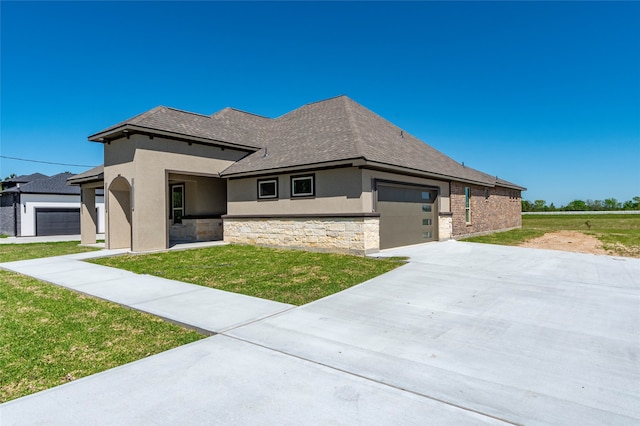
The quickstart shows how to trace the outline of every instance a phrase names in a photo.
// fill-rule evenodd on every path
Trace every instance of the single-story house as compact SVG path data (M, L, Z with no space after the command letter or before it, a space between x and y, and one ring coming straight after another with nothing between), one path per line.
M521 186L473 169L453 160L344 95L329 99L308 104L275 119L229 108L208 116L160 106L91 135L88 140L104 144L104 168L83 174L68 181L82 187L87 211L94 210L90 193L96 188L104 188L106 196L106 244L108 248L129 248L133 251L165 249L175 241L195 241L223 239L227 242L364 254L392 247L521 227ZM87 217L87 241L96 226Z
M73 176L71 173L61 173L50 177L36 172L35 174L20 176L3 181L0 196L0 234L12 236L31 236L72 235L81 233L80 220L81 197L79 187L67 185L67 180ZM104 232L104 205L102 189L100 190L95 208L97 209L95 226L99 233Z

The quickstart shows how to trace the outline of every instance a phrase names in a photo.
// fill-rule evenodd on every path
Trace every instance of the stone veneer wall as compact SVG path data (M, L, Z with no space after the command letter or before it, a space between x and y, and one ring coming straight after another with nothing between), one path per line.
M379 217L362 216L364 217L270 217L242 218L234 217L224 218L224 241L230 243L249 244L327 252L345 253L362 255L379 251Z
M443 241L451 239L453 234L452 223L452 213L440 213L438 220L438 240Z
M521 227L522 223L521 212L521 191L497 186L492 188L458 182L451 182L451 210L453 214L452 221L452 237L457 237L489 233L495 231L512 229ZM471 219L471 224L465 224L465 187L469 187L471 191L470 205ZM486 189L488 193L484 194Z
M222 219L218 218L183 218L181 224L172 224L170 228L170 240L179 241L208 241L223 240L223 228Z

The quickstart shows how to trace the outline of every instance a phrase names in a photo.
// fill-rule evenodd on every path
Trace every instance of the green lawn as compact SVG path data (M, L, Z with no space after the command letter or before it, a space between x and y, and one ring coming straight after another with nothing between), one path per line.
M55 386L185 344L206 337L197 333L164 321L156 317L93 298L21 275L0 270L0 403Z
M0 403L55 386L185 344L203 338L200 334L180 327L153 316L90 297L18 274L0 270L0 399ZM312 301L362 282L400 266L403 262L399 259L376 259L354 256L270 249L251 246L235 246L231 245L201 249L99 259L92 260L97 263L255 296L299 305ZM76 242L0 245L1 262L82 252L93 249L78 246Z
M69 242L30 243L28 244L0 244L0 262L7 262L19 260L31 259L72 254L99 250L96 248L79 246L79 241L71 241Z
M640 257L640 215L624 214L580 214L576 215L523 215L522 229L463 239L467 241L506 245L517 245L527 240L541 236L546 233L563 230L578 231L598 238L603 244L604 249L613 254L632 257Z
M398 259L377 259L357 256L321 253L293 250L281 250L261 247L240 245L226 245L192 250L167 252L152 254L119 256L92 260L94 263L162 277L296 305L302 305L340 291L389 271L401 265L402 261Z

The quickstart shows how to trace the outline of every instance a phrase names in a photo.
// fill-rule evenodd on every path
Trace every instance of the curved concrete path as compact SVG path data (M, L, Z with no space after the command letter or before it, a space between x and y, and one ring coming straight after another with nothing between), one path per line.
M377 278L321 300L296 308L273 305L271 313L261 311L252 319L238 320L235 306L229 310L230 321L204 321L192 326L222 333L213 337L17 400L0 405L0 425L39 424L350 424L638 424L640 415L640 260L478 244L451 241L390 250L381 255L411 255L411 263ZM217 302L179 292L165 297L188 308ZM65 274L54 262L41 264L30 272L52 281ZM116 290L121 277L95 284L102 291L108 291L107 281ZM17 262L0 266L28 272L30 268ZM132 296L133 304L154 306L151 299L142 301ZM155 278L140 276L140 286L147 286ZM158 282L170 292L179 284ZM224 302L215 309L224 312Z

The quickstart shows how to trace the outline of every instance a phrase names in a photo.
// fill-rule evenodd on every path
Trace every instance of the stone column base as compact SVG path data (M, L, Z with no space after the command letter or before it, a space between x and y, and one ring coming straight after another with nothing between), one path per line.
M438 228L438 237L439 241L443 241L451 239L453 234L453 228L452 213L442 212L439 213Z

